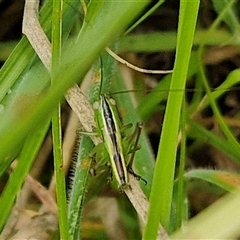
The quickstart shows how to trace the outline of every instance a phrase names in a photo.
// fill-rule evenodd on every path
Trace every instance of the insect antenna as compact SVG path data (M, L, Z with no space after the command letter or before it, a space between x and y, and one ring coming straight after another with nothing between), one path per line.
M115 95L128 93L131 92L136 93L144 91L147 93L158 92L168 92L172 91L175 92L186 91L184 92L189 93L200 92L205 93L208 91L201 89L192 88L178 89L172 89L168 88L166 89L160 89L156 90L152 89L153 90L134 89L124 90L120 90L116 92L111 92L111 95ZM217 92L224 91L228 92L233 91L240 91L240 86L236 86L238 87L226 88L210 88L210 91L213 92Z

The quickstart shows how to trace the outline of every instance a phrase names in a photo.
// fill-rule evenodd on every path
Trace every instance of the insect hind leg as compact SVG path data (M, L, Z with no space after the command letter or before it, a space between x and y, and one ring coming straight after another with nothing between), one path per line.
M132 166L135 154L135 153L140 147L138 145L139 140L141 132L143 127L143 123L142 122L138 122L136 125L135 129L131 137L131 141L134 141L134 144L131 150L130 149L131 154L130 158L128 162L128 166L131 168Z
M131 150L130 149L131 155L130 160L129 160L127 168L128 172L134 176L137 180L142 180L146 185L147 183L147 181L139 175L134 172L132 168L133 160L134 160L135 152L140 148L138 144L141 132L143 127L143 123L142 122L138 122L136 125L135 129L131 137L131 140L134 141L134 144Z
M129 173L135 177L138 181L142 180L145 184L146 185L147 185L147 181L142 177L134 172L131 166L128 166L127 169Z

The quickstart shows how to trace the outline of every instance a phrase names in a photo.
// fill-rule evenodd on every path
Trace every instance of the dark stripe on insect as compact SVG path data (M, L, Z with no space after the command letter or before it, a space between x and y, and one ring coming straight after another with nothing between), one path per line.
M114 152L113 157L118 173L120 179L122 184L125 185L126 183L126 182L123 165L122 164L123 160L120 154L119 155L119 151L116 138L116 129L114 123L113 116L108 103L104 96L102 96L102 106L104 118L108 131L108 133L112 141L113 146L114 148Z

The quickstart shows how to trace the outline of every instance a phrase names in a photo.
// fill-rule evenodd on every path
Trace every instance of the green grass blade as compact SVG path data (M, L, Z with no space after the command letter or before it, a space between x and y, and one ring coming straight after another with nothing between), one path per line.
M158 32L150 33L146 34L146 33L142 34L138 33L139 34L130 34L126 36L121 37L118 42L118 51L121 52L129 52L127 51L136 52L145 52L149 53L152 52L171 51L175 50L176 46L176 41L177 35L175 31L170 31L166 32ZM225 30L221 29L216 29L214 32L213 30L207 40L206 44L212 46L210 45L216 46L225 44L234 45L239 45L240 40L236 38L233 38L233 34L232 34ZM198 29L194 38L194 45L196 46L201 44L205 35L206 35L207 30ZM159 38L162 41L158 41Z
M21 78L25 77L25 75L32 71L28 68L30 68L36 55L28 41L25 36L23 37L4 64L0 71L0 101L4 98L15 83L21 85ZM63 35L65 39L68 35L73 23L74 15L75 11L72 7L76 6L77 1L73 0L68 0L69 4L64 4L63 15L62 19L63 21ZM49 35L51 28L52 1L47 1L41 10L39 20L41 24L47 35ZM35 82L35 84L41 84L41 80ZM44 83L44 79L45 75L42 79Z
M235 33L239 32L239 21L238 17L236 13L236 9L233 5L237 4L235 0L230 1L224 0L220 1L216 0L213 0L213 5L218 14L220 15L220 14L223 10L227 8L227 11L223 19L224 21L229 27L232 31L234 33ZM229 3L232 6L228 7Z
M0 112L1 118L11 118L10 116L15 112L16 115L20 115L19 110L27 106L23 103L26 101L32 102L35 97L38 98L40 94L50 83L48 74L41 64L34 62L35 53L25 37L23 37L3 66L0 71L0 80L1 84L0 86L1 92L0 90L1 107L2 111ZM44 6L40 12L40 21L46 33L50 33L51 25L52 1L48 1ZM74 17L74 10L67 4L65 4L63 18L64 23L63 26L63 31L65 39L71 28ZM5 170L9 164L18 154L22 144L20 143L19 145L14 147L14 151L10 151L6 158L2 159L0 163L0 176ZM71 0L73 7L77 3L75 0ZM15 123L19 126L21 119ZM44 115L42 115L42 121L44 121ZM22 115L29 114L30 113L26 112Z
M209 101L215 116L220 127L231 145L232 149L232 151L236 152L236 155L239 151L239 144L237 140L234 136L225 122L215 101L211 93L209 84L206 76L204 67L202 62L202 58L204 50L204 41L203 39L203 43L200 45L198 53L198 60L200 68L200 76L207 93ZM210 32L216 28L220 23L223 18L229 13L228 9L229 10L235 2L236 1L230 1L225 7L219 16L212 25L208 32ZM208 35L207 33L204 39L208 39Z
M6 96L2 102L1 105L3 108L0 113L3 124L3 117L10 117L7 112L7 104L10 112L18 111L22 108L24 108L24 103L22 106L21 102L26 101L26 96L30 102L33 101L34 95L38 96L46 87L49 83L49 77L48 73L44 67L40 64L37 64L32 67L30 71L23 76L22 76L20 81L11 88L11 93ZM9 164L9 162L13 160L18 154L24 142L25 141L21 141L13 150L8 153L7 158L1 159L0 164L0 175L5 171ZM9 131L13 133L16 129L10 126ZM44 122L46 117L42 116L42 122ZM29 112L25 111L22 116L22 117ZM15 123L19 126L22 122ZM34 126L37 126L41 123L39 123ZM7 140L7 136L5 139Z
M60 118L61 120L61 111L60 106L53 112L52 123L53 144L54 164L54 169L56 180L56 193L57 199L58 213L59 227L60 231L60 235L62 239L69 239L68 231L67 210L66 190L65 177L65 173L63 167L62 143L61 123Z
M147 223L144 232L143 239L156 239L159 222L160 221L166 229L169 229L173 187L174 181L175 168L177 145L177 140L179 128L181 107L182 107L183 92L173 92L175 91L169 93L166 111L164 120L163 127L155 169L150 197L150 202ZM181 1L177 45L175 62L170 89L184 89L186 80L187 72L196 23L199 5L199 1Z
M46 118L45 121L36 129L28 135L23 148L16 167L11 174L9 179L0 198L0 209L1 213L0 224L0 229L1 231L10 213L12 206L19 191L25 179L25 178L29 171L41 145L43 141L47 131L49 127L49 122Z
M59 102L53 112L52 121L53 148L54 164L54 169L56 180L56 191L58 211L58 215L60 235L60 239L69 239L68 231L67 210L66 192L65 175L63 167L62 139L61 120L61 107ZM61 55L62 31L62 0L58 1L53 1L52 26L52 65L51 67L53 73L58 66L60 59ZM58 79L51 78L52 86Z
M231 173L226 171L213 170L203 169L197 169L193 170L189 170L191 171L185 173L184 176L186 178L192 178L201 179L205 181L209 182L218 186L227 191L231 191L235 190L239 188L240 179L240 175L235 173Z
M135 22L125 33L126 36L128 34L135 28L143 21L149 16L158 8L165 2L165 0L161 0L159 1L148 11L142 16L141 15L140 19Z
M80 234L81 218L82 214L83 202L85 197L87 180L88 179L89 171L91 164L91 159L89 158L89 154L93 147L93 143L89 137L83 136L80 142L76 161L74 164L73 169L74 173L73 178L70 183L70 189L68 209L69 234L71 239L79 239Z
M186 108L185 103L182 108L181 123L180 128L181 126L181 137L180 156L178 172L178 183L177 187L176 206L176 225L173 229L179 228L182 224L185 219L185 208L184 210L185 204L184 202L186 198L185 184L184 173L185 169L186 153L186 125L185 127L186 119ZM185 102L185 98L183 102L184 104Z
M232 144L228 140L221 138L215 134L210 131L206 130L205 128L193 121L189 119L188 118L187 122L191 128L189 134L189 136L196 138L203 141L206 141L207 138L209 142L218 149L219 149L234 160L234 161L239 162L240 155L239 151L235 151L235 150L232 146Z
M9 152L16 148L26 135L34 126L47 117L51 115L53 108L63 95L68 88L79 79L81 79L89 68L98 55L106 45L122 32L131 21L148 3L148 1L135 2L123 1L119 2L113 1L103 2L102 8L97 7L95 12L89 9L89 13L94 15L93 20L86 23L79 37L75 42L68 45L63 53L62 60L54 76L58 80L57 84L54 84L50 90L45 92L45 93L30 100L27 96L21 103L24 105L24 109L16 108L13 109L6 107L6 110L2 116L2 123L0 127L0 155L1 159L5 159ZM2 161L1 164L3 168L10 164L8 161ZM95 4L93 1L89 7L95 8ZM15 126L14 131L13 132L11 126ZM116 18L116 12L118 13L118 17ZM108 25L110 21L112 25ZM103 36L102 32L106 33ZM18 102L15 102L17 107Z

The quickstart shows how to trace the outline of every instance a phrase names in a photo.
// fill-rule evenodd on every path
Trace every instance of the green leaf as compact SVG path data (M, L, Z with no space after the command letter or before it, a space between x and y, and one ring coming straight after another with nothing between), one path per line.
M153 183L150 196L149 209L146 226L144 232L144 239L156 239L159 225L159 221L166 229L170 229L170 220L174 180L177 146L177 142L180 120L180 115L182 104L183 92L170 91L169 94L161 137L153 179ZM181 1L180 6L180 16L179 21L177 42L176 57L170 88L171 89L184 89L186 81L187 72L188 68L196 23L199 5L199 1Z

